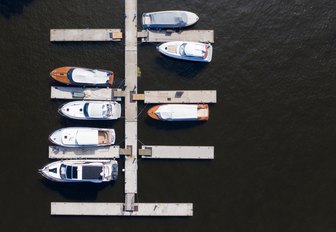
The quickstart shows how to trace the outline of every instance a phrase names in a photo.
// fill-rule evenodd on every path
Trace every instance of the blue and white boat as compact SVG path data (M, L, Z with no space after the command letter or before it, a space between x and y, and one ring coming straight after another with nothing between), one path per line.
M121 114L121 105L114 101L72 101L61 106L58 110L59 113L64 116L69 118L83 120L112 120L120 118Z
M99 183L111 181L116 180L118 176L118 165L117 161L113 160L66 160L58 161L50 163L39 169L39 173L46 178L53 181L62 182L84 182Z
M199 19L199 17L194 13L187 11L183 11L173 10L171 11L164 11L152 12L144 13L142 16L142 25L144 29L159 29L176 28L180 28L190 26L196 23Z
M174 41L170 42L164 43L157 47L159 51L160 52L165 55L173 58L187 60L192 61L207 62L211 62L212 58L212 53L213 49L210 43L205 43L191 42L185 41Z

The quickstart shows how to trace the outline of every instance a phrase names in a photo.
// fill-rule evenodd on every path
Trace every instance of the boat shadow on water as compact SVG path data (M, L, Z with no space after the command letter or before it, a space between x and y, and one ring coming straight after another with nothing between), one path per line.
M24 13L23 12L24 7L31 3L34 0L0 0L0 14L6 18L9 19L11 16L16 15Z
M156 129L167 130L172 130L185 129L193 127L203 126L206 122L207 121L176 121L172 122L168 121L160 121L152 119L148 117L144 119L145 124L148 126L155 127Z
M83 201L92 201L97 199L98 192L102 190L108 186L111 186L115 185L115 181L114 181L103 183L95 184L97 183L69 183L53 182L49 180L43 179L41 179L42 184L46 186L48 188L58 192L65 198L67 199Z
M180 78L189 79L201 74L206 68L209 64L210 63L200 62L188 61L177 59L172 58L162 55L160 56L162 57L158 57L155 59L155 63L156 63L168 72L175 72Z

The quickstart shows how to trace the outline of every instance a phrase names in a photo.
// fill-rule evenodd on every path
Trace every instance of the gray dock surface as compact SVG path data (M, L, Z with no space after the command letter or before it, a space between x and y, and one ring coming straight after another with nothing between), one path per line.
M145 91L144 94L144 102L147 103L216 103L216 90L208 90L210 91L202 90L198 91L194 90L189 91L187 90L179 90L175 91Z
M137 92L137 0L127 0L125 3L125 70L125 142L125 148L131 149L131 155L125 157L125 211L134 211L135 196L137 193L137 171L138 167L137 160L137 142L138 144L137 135L137 101L132 101L131 94Z
M193 216L193 203L136 203L134 206L136 210L132 211L125 211L124 208L125 207L123 203L89 203L85 202L81 203L61 202L51 202L51 215L70 215L93 216Z
M212 146L159 146L147 145L143 145L142 148L143 149L148 151L150 155L142 155L142 158L155 159L159 158L168 159L214 159L214 147Z
M75 41L121 41L122 37L121 29L51 29L50 32L50 41L54 42Z
M157 31L149 30L145 30L138 33L138 36L141 38L142 42L161 42L180 41L184 41L205 42L214 43L214 31L212 30L185 30L177 31L165 30Z
M74 148L58 146L49 146L49 158L52 159L71 159L100 158L104 158L108 159L119 158L119 146L110 146L94 148L90 147L91 148Z
M87 88L81 87L61 86L51 86L51 99L77 100L112 100L121 101L120 97L114 97L114 93L117 93L122 92L118 89L106 88Z

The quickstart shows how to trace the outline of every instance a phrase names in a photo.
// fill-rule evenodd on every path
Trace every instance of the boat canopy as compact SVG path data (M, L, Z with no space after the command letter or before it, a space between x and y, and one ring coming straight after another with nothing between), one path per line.
M90 130L86 129L88 130L81 130L77 132L76 137L76 141L78 145L91 145L98 144L98 130Z
M168 25L183 26L187 25L187 22L188 18L186 13L176 11L178 12L158 12L150 14L151 22L151 24L158 25Z
M193 119L197 119L198 118L197 111L197 105L163 105L158 108L155 112L156 115L160 118L164 120L176 120Z
M105 84L108 82L109 78L109 76L113 73L99 70L93 70L81 68L75 68L74 70L73 68L71 75L70 74L72 82L80 83L84 83L101 84Z

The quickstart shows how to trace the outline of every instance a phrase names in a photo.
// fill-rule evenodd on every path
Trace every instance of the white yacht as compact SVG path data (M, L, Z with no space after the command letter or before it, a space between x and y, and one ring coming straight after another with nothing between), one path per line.
M70 127L66 128L63 128L55 131L49 136L49 140L53 143L57 145L68 147L85 147L104 146L108 146L114 144L115 140L115 133L114 129L104 128L98 128L76 127Z
M193 61L207 62L211 62L212 58L212 53L213 49L211 44L209 43L190 42L184 41L174 41L170 42L164 43L157 47L159 51L160 52L165 55L173 58L186 60Z
M117 179L118 175L118 165L117 161L113 160L79 160L67 160L57 161L46 165L40 169L39 168L39 173L46 178L53 181L62 182L87 182L98 183L111 181Z
M168 121L203 121L208 120L209 116L209 112L208 105L206 104L165 104L161 105L158 105L154 106L147 111L148 115L152 118L157 120Z
M196 23L199 19L199 17L194 13L186 11L170 10L172 11L164 11L152 12L144 13L142 16L142 25L144 29L155 29L176 28L180 28L190 26Z
M66 117L74 119L89 120L112 120L120 118L121 114L121 105L114 101L72 101L61 106L58 110L60 114Z

